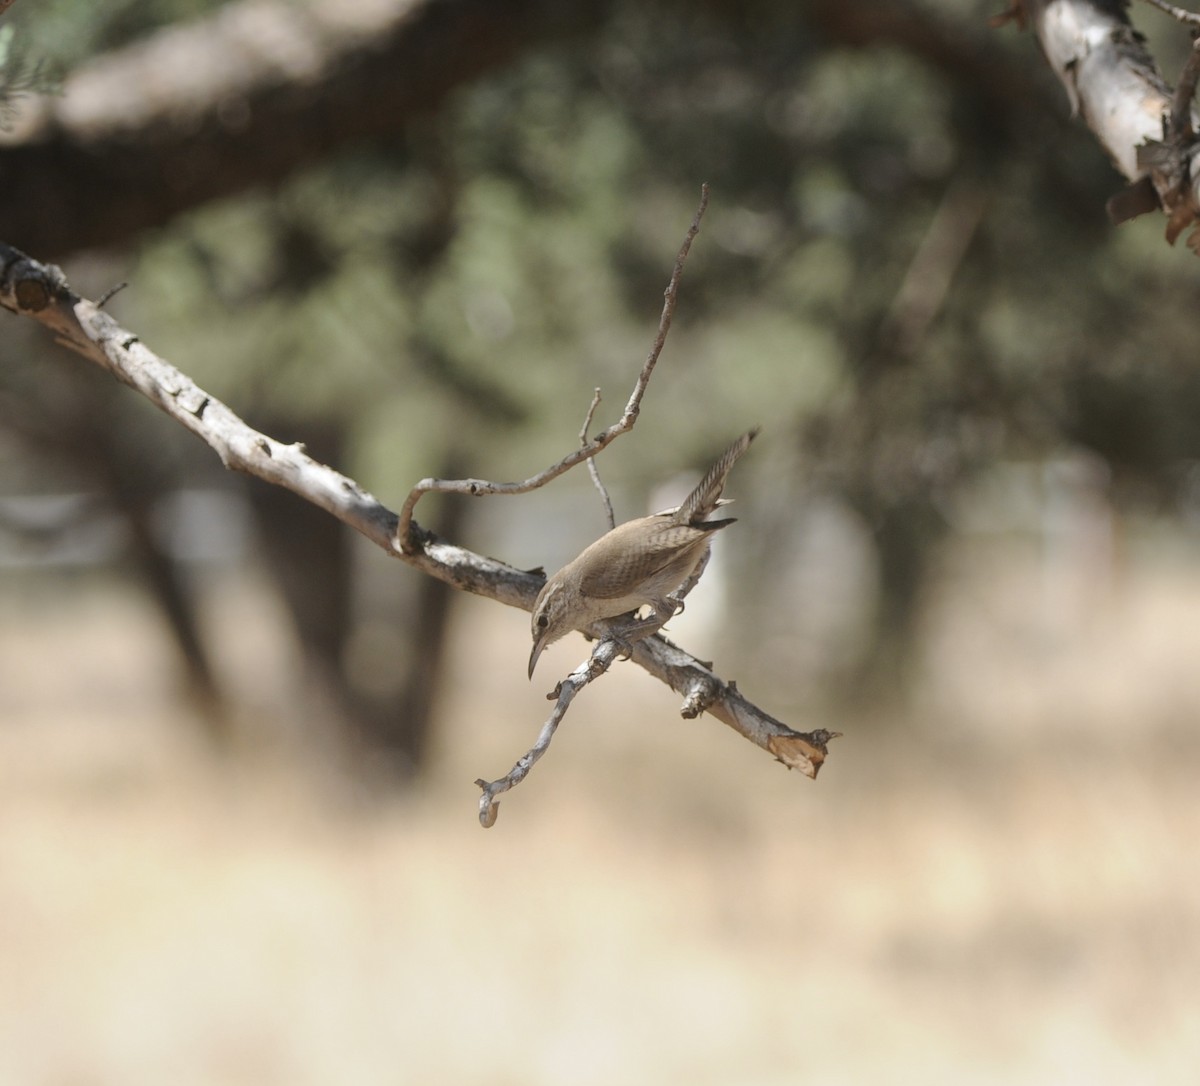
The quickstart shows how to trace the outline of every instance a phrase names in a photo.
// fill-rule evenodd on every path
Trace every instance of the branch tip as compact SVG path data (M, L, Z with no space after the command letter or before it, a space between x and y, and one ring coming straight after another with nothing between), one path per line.
M107 290L96 300L94 304L97 309L103 309L106 304L117 294L128 287L128 282L124 281L118 283Z

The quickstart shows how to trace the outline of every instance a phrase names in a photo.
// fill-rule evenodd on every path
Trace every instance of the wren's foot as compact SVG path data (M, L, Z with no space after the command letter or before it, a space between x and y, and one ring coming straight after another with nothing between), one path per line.
M619 648L618 659L631 660L633 652L633 641L626 638L622 633L610 632L606 639L612 640Z
M644 618L637 618L635 614L629 623L610 631L607 635L620 644L624 655L631 656L633 644L660 631L671 618L682 610L682 602L670 597L651 604L651 614Z

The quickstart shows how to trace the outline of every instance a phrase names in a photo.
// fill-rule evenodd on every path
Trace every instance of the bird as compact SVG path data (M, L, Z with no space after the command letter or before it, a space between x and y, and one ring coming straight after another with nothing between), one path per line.
M596 622L633 612L648 604L653 614L633 623L615 636L627 645L660 629L682 606L681 598L671 595L694 576L706 557L713 534L733 523L737 518L705 519L720 506L728 503L720 497L729 472L760 431L757 426L733 441L680 506L623 523L607 532L546 581L535 602L531 618L532 647L527 668L530 680L543 649L573 630L585 631Z

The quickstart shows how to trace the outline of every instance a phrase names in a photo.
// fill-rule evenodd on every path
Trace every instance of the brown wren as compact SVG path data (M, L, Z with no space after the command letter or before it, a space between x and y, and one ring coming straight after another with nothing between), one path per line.
M543 648L575 629L585 631L599 620L613 618L649 606L652 614L615 633L626 645L658 631L683 604L673 593L691 579L707 556L712 534L734 522L736 518L705 520L722 503L721 494L728 473L759 432L757 427L742 435L726 450L679 507L623 523L610 530L546 581L533 606L531 628L533 642L528 668L530 679Z

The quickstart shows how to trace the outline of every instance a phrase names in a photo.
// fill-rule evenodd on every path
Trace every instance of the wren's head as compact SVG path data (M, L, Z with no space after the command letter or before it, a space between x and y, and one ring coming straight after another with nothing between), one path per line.
M548 580L541 590L532 611L531 628L533 643L527 673L531 677L541 652L548 645L558 640L570 631L570 594L565 580L557 575Z

